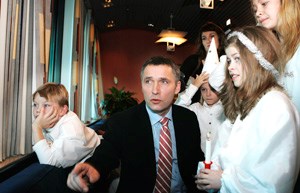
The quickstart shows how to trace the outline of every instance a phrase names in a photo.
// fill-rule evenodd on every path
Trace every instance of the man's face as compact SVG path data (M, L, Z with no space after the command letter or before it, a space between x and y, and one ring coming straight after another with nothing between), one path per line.
M146 104L152 111L163 116L167 113L173 102L174 96L179 93L180 89L180 81L176 81L176 79L171 67L161 64L163 65L148 65L144 70L142 77L142 90Z

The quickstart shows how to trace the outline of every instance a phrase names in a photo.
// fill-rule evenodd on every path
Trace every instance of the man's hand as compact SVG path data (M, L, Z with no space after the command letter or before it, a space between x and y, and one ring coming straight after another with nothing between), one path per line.
M73 190L80 192L88 192L89 190L89 185L93 183L94 183L100 179L100 175L98 171L92 166L86 163L80 163L76 165L72 171L68 176L67 182L67 186Z

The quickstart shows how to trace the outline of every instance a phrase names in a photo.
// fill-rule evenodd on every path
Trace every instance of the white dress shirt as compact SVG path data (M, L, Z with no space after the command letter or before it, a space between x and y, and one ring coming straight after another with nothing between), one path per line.
M172 106L169 111L165 116L165 117L169 118L168 126L170 131L172 144L172 169L171 188L170 193L186 193L186 188L179 171L177 155L176 143L175 136L175 132L173 123L172 112ZM156 161L156 169L157 171L159 156L159 146L160 132L162 128L160 121L163 117L162 118L159 114L155 113L146 105L146 109L148 113L149 117L152 127L153 136Z
M85 126L74 112L70 111L60 119L53 128L45 129L43 130L43 134L45 139L41 140L34 144L33 149L36 153L40 163L43 164L47 164L63 168L71 166L75 164L80 161L83 161L92 155L95 149L100 143L100 138L94 130Z

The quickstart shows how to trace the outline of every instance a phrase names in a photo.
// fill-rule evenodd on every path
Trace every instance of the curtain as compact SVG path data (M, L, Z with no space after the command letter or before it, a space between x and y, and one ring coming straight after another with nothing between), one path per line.
M3 122L4 122L3 116L4 114L3 110L4 104L4 77L5 57L6 39L6 34L7 30L5 30L5 29L7 25L7 17L8 11L7 13L8 2L6 1L1 1L0 18L0 43L1 41L0 48L0 141L1 139L0 148L0 161L4 160L3 159L3 150L5 146L3 142L2 142L5 137L5 132L3 128L4 126Z
M84 34L86 34L83 39L84 39L83 52L83 59L82 78L82 96L81 100L84 101L85 101L81 106L81 119L85 122L89 121L89 117L90 113L89 113L90 108L87 104L91 103L90 102L90 92L89 69L89 65L90 59L89 57L91 52L90 47L91 43L90 42L90 36L89 38L90 30L90 25L91 15L91 11L89 10L86 15L85 18L84 30Z
M32 100L32 92L46 80L46 73L45 69L46 61L48 57L46 53L48 49L50 33L49 22L51 18L50 8L51 0L36 1L32 0L12 0L10 1L1 1L0 34L0 125L0 161L11 156L28 153L32 151L31 136L31 132L32 112L31 108Z
M104 99L103 84L102 78L101 63L100 50L99 35L100 34L96 33L95 44L96 42L95 49L96 49L95 58L96 65L95 66L96 70L95 71L95 78L96 86L95 90L97 98L96 100L97 102L98 117L101 113L99 108L100 102Z
M65 0L65 6L64 23L62 51L62 56L61 75L61 79L60 83L64 85L68 91L69 93L69 107L72 111L73 109L74 97L73 98L74 88L72 84L73 66L73 53L74 47L73 49L74 41L74 25L75 5L75 1L73 0Z
M83 43L82 71L81 84L82 85L81 100L85 102L81 102L81 121L88 123L94 121L100 118L98 112L99 101L103 98L103 94L102 83L103 82L99 83L99 77L101 73L100 70L100 48L98 45L99 43L97 33L96 33L93 21L91 17L91 10L88 10L85 16ZM102 91L101 93L98 91Z
M56 56L51 54L50 58L49 73L49 78L53 76L60 77L60 83L65 85L69 93L69 109L76 113L84 123L88 123L99 118L98 109L99 100L103 99L103 93L99 95L99 90L102 90L102 82L99 84L100 56L99 54L100 50L98 44L99 44L94 27L91 11L85 7L84 1L78 0L75 1L71 0L65 0L64 9L63 26L57 26L56 29L61 28L63 29L63 37L60 41L62 44L60 66L52 62ZM55 49L51 49L52 53L60 53L56 46ZM56 27L52 27L53 30Z
M60 83L61 77L61 66L62 50L64 19L65 0L53 0L52 3L52 14L53 12L51 30L50 45L49 56L48 75L48 82L55 82Z
M97 63L96 59L97 53L97 45L96 47L97 42L95 40L93 43L93 47L92 58L93 56L92 64L92 68L91 85L91 113L90 118L91 116L91 121L93 121L99 119L98 108L98 104L99 104L97 100L98 100L98 96L97 80L98 82L97 75L96 67Z

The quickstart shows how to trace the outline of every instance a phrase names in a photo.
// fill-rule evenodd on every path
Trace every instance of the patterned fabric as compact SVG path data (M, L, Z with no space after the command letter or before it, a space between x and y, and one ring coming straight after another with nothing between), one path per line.
M158 170L155 187L155 193L169 193L170 191L171 184L172 168L172 145L170 131L168 127L168 118L164 117L160 121L162 125L162 129L160 133L160 138L159 155L158 166Z

